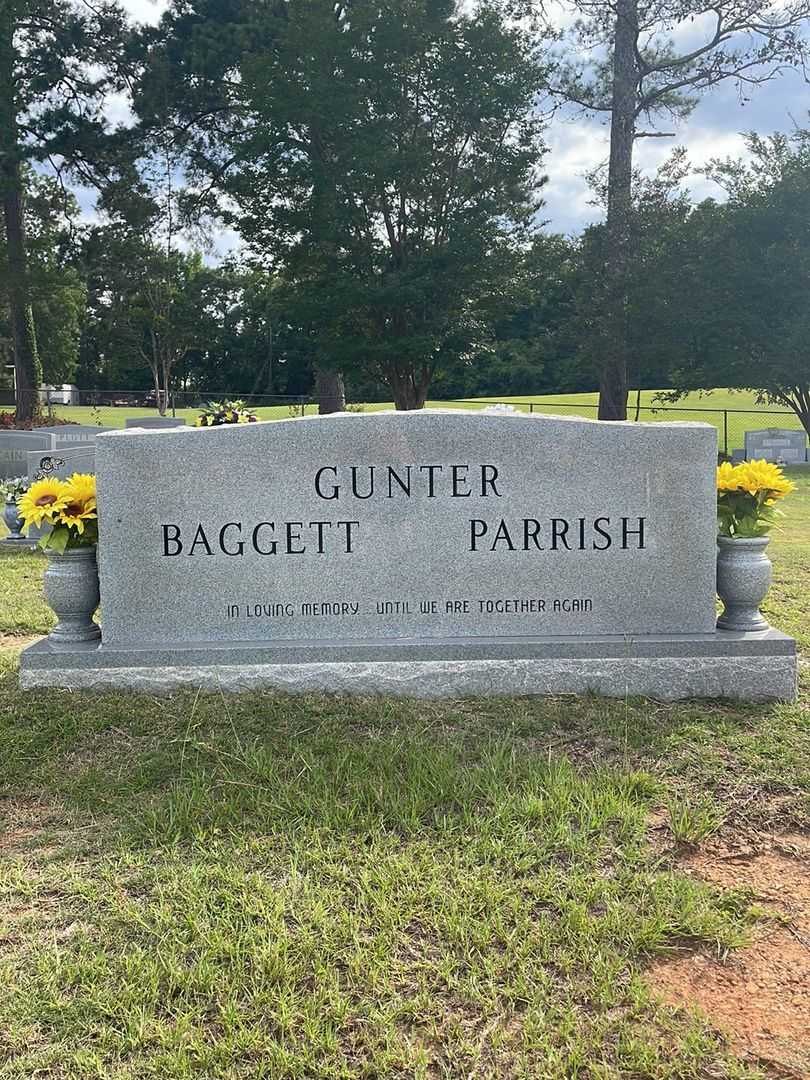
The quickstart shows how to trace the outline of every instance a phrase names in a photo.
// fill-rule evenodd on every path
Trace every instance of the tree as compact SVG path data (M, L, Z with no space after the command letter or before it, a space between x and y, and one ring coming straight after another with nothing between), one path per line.
M540 159L539 122L531 109L543 72L526 32L508 22L499 0L470 9L454 0L395 0L382 11L372 0L293 0L279 5L240 0L226 6L214 0L193 0L170 8L150 45L150 57L135 99L143 123L158 125L168 93L174 113L174 133L185 154L197 201L236 226L257 257L295 283L296 307L292 320L310 328L316 368L360 368L388 382L398 408L421 408L436 369L449 358L469 353L482 336L481 310L495 293L507 291L516 255L531 234Z
M86 290L76 263L76 220L79 211L76 201L52 178L36 173L26 166L23 171L25 222L29 275L30 300L45 382L59 383L71 380L76 367L80 335L85 306ZM7 288L0 295L0 338L11 344L13 337ZM0 279L5 283L10 279L4 256L6 250L4 221L0 220Z
M566 379L577 344L571 330L577 330L573 316L580 266L580 244L561 235L539 235L516 265L515 284L507 297L499 297L497 306L488 313L491 332L484 348L472 355L448 364L436 381L438 396L445 398L508 396L556 392Z
M628 389L657 388L668 384L670 368L682 362L682 326L685 310L675 299L682 290L682 271L668 257L674 242L683 236L683 228L691 210L691 200L682 185L690 169L685 150L677 147L652 177L634 171L628 233L634 256L626 275L627 294L624 312L628 357L626 374ZM610 237L605 222L587 227L579 243L576 297L567 337L576 343L568 373L569 381L581 381L583 388L590 388L600 373L603 343L608 329L605 324L609 288L603 273ZM588 177L596 205L607 206L608 180L605 168L595 169Z
M755 390L760 400L793 410L810 436L810 213L810 131L799 131L790 136L778 135L765 139L751 134L746 140L752 161L713 161L707 171L729 194L725 206L710 201L696 208L669 249L667 273L672 283L673 304L690 313L688 325L682 320L679 350L683 359L671 374L676 397L693 390L727 386Z
M100 106L106 81L98 68L110 59L114 43L121 41L123 22L119 9L107 0L88 5L73 4L72 0L4 0L0 5L0 190L2 194L7 274L5 283L12 330L17 393L17 418L29 420L39 407L38 388L42 376L33 311L24 208L23 172L26 161L50 161L58 171L71 168L88 178L93 148L104 127Z
M610 115L610 137L602 325L599 417L606 419L626 418L628 353L627 309L632 265L636 254L632 241L632 198L633 152L636 139L673 134L654 130L638 130L642 119L653 125L659 117L684 118L703 92L730 78L747 89L773 78L781 69L806 60L806 46L799 34L810 13L810 0L653 0L574 0L580 18L573 31L576 55L585 55L587 60L561 62L555 89L561 97L588 110ZM672 37L682 32L703 33L699 40L678 52Z
M115 363L120 371L123 357L134 367L150 371L159 412L164 415L169 401L172 376L175 369L206 335L206 308L204 296L206 274L200 254L171 253L118 223L94 229L88 238L85 253L91 292L91 314L87 331L94 341L98 368Z

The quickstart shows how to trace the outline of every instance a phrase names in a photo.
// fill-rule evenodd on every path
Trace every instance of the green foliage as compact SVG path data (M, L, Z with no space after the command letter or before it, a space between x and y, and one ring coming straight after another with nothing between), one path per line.
M290 287L287 317L310 337L315 363L368 370L389 384L399 405L422 405L434 370L471 350L485 332L488 309L508 290L516 253L530 232L541 147L532 103L542 72L529 37L510 24L497 3L470 10L460 5L396 0L381 20L378 5L362 0L344 6L300 0L275 8L248 2L225 7L200 0L167 12L136 100L143 119L157 118L168 93L185 134L185 150L191 172L261 260L282 271ZM223 212L223 194L237 210Z
M756 390L761 400L792 409L810 434L810 313L807 303L810 287L810 132L800 131L789 137L776 135L768 139L749 136L750 164L731 160L711 162L707 173L727 189L728 201L723 206L708 201L694 210L662 259L667 290L657 306L659 315L665 302L671 310L667 321L668 331L677 340L683 360L672 369L676 396L688 390L712 387L721 372L724 384ZM688 321L681 312L689 311Z

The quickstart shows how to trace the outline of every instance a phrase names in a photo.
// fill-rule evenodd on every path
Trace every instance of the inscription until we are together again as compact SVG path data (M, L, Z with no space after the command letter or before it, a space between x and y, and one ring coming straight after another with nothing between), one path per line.
M289 619L297 617L316 617L320 618L376 615L380 617L417 615L421 617L447 615L453 616L505 614L520 615L528 614L591 613L594 601L590 598L460 598L401 600L301 602L228 603L225 616L230 619Z
M340 517L334 518L247 521L227 520L183 526L175 521L160 523L161 556L170 558L199 556L237 558L253 553L261 556L355 554L363 552L363 529L360 519ZM422 499L502 499L506 490L500 468L493 464L416 464L400 466L350 466L324 465L313 474L312 493L325 504L365 503L369 500ZM606 513L590 516L510 517L496 514L483 516L464 517L459 543L469 552L555 552L568 551L645 550L647 538L647 518Z

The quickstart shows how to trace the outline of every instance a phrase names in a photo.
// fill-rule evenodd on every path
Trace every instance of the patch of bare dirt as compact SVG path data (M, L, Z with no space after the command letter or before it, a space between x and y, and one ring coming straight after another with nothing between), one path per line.
M31 799L0 799L0 855L15 853L39 844L46 830L62 820L55 807L43 802Z
M810 1078L810 838L803 835L783 835L770 838L760 837L755 845L749 837L732 847L719 841L682 859L681 869L724 888L748 888L758 903L773 915L757 928L752 944L723 959L691 952L655 962L648 974L653 987L671 1005L698 1006L717 1028L725 1032L737 1054L759 1062L784 1076Z
M21 649L41 639L42 635L8 635L0 633L0 650L4 650Z

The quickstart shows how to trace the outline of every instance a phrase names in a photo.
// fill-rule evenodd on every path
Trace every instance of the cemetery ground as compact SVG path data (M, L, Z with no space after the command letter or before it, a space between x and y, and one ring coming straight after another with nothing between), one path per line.
M804 656L802 694L794 706L579 698L431 701L179 693L162 699L131 693L19 692L15 672L19 646L50 625L40 589L44 560L35 554L0 552L0 761L0 1076L11 1078L420 1078L741 1078L810 1076L810 681L810 470L788 470L799 487L770 546L776 578L764 612L777 627L796 636Z

